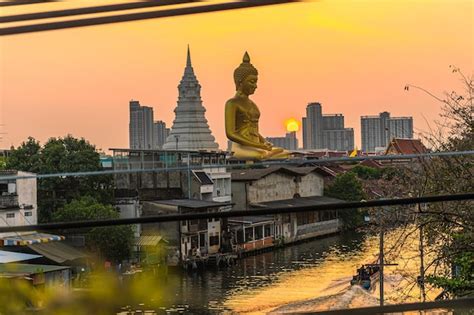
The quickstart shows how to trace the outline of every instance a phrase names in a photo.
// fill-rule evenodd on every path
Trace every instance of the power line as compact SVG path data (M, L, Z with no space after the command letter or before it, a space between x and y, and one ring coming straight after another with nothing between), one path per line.
M133 13L119 15L80 19L68 21L63 21L47 23L8 27L0 29L0 36L13 35L28 33L72 28L107 24L142 20L178 16L229 10L248 8L262 6L281 4L295 2L299 0L241 0L241 1L190 7L163 10L147 12Z
M57 0L12 0L14 1L10 1L0 2L0 7L7 6L16 6L20 5L37 4L41 4L51 2L57 2Z
M172 222L176 221L206 219L213 218L223 218L275 214L296 213L310 211L335 210L344 210L358 208L364 208L401 205L409 205L423 203L427 203L470 200L474 199L474 193L467 193L465 194L443 195L377 200L361 202L347 202L295 207L281 207L253 210L237 210L209 213L197 213L175 214L118 219L111 219L91 221L79 221L41 224L26 226L4 227L0 228L0 233L16 231L28 231L39 230L39 231L64 229L85 228L122 225L152 223ZM223 206L229 204L223 203Z
M69 172L45 174L18 175L4 176L0 176L0 180L26 179L31 178L43 179L43 178L66 177L99 176L97 175L113 175L138 173L165 172L191 170L201 170L203 169L224 167L228 169L237 169L248 168L248 164L211 164L207 165L198 165L171 167L150 168L142 169L106 170L95 171L75 172ZM350 162L358 162L366 160L391 161L392 160L405 160L438 157L448 157L469 155L473 155L474 151L460 151L456 152L438 152L418 154L396 155L375 156L357 157L328 158L320 159L295 159L284 161L262 161L254 164L251 166L274 166L297 165L307 164L316 165L324 165L333 163ZM187 154L186 150L180 153ZM152 162L149 163L155 163L158 161Z
M158 1L150 1L126 3L106 5L62 10L21 14L0 17L0 23L26 21L40 19L64 17L79 15L101 13L144 8L160 6L171 5L200 2L200 0L162 0Z

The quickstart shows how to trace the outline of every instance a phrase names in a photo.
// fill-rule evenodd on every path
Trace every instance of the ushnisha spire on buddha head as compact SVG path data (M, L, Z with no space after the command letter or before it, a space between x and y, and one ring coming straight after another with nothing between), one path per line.
M243 81L244 81L247 76L252 75L258 75L258 72L256 68L250 63L250 59L249 54L245 52L242 63L239 66L239 67L234 70L234 80L236 87L237 90L239 86Z

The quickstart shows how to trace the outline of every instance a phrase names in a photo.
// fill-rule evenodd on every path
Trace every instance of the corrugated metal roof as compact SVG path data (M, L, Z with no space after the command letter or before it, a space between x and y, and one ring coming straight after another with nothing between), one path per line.
M22 246L40 243L55 241L60 241L65 239L65 237L61 236L44 233L33 232L31 233L19 233L14 235L8 236L3 237L0 241L0 246Z
M136 239L135 244L137 246L156 246L161 242L169 243L161 236L157 235L143 235Z
M158 204L170 205L183 207L195 209L202 208L208 208L212 207L214 208L229 205L230 203L219 202L194 199L173 199L169 200L159 200L151 201L151 203Z
M271 201L267 202L263 202L256 204L251 204L250 207L252 209L275 208L280 208L278 209L287 208L300 207L305 206L322 205L327 204L345 202L339 199L323 196L312 196L310 197L303 197L281 200Z
M62 266L47 265L27 264L16 264L0 264L0 273L13 274L34 274L48 272L61 270L70 269L70 267Z
M11 252L0 250L0 264L7 263L29 260L42 257L41 255L35 255L20 253L15 252Z
M250 181L257 180L276 172L289 173L287 174L303 176L313 172L317 172L323 176L334 176L333 172L325 168L317 167L319 166L299 167L277 166L270 166L270 167L259 169L249 169L233 170L231 171L232 181Z
M273 222L274 220L274 216L272 215L263 215L259 216L254 216L236 217L228 219L229 222L235 223L250 224L254 224L266 222Z
M36 252L57 263L62 263L66 261L71 261L88 257L88 255L62 242L51 242L47 243L44 243L28 245L29 248Z

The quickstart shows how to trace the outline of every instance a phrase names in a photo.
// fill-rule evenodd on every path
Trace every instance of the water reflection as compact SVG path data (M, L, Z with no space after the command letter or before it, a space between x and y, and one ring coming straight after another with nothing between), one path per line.
M170 274L171 278L177 278L179 284L173 300L168 302L175 305L167 310L176 313L185 310L191 312L209 311L219 313L225 310L240 312L261 312L283 304L308 298L314 298L320 292L329 288L334 279L339 279L343 276L350 277L359 263L367 259L367 254L372 257L374 253L367 253L364 235L352 232L294 245L240 260L237 265L217 270L202 271L189 274L184 273ZM343 284L347 286L349 277Z

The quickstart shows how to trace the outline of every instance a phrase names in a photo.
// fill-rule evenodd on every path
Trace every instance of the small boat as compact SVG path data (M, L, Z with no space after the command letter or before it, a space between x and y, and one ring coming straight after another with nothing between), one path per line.
M350 281L351 285L359 285L365 289L370 290L374 285L379 276L380 266L376 263L372 263L374 264L370 264L362 265L362 267L357 269L357 274L353 276L352 280Z

